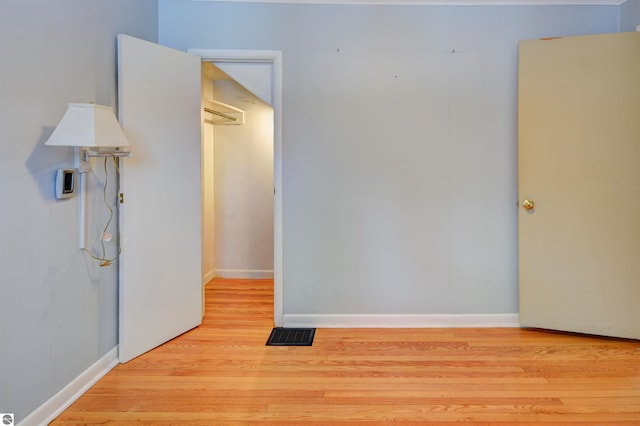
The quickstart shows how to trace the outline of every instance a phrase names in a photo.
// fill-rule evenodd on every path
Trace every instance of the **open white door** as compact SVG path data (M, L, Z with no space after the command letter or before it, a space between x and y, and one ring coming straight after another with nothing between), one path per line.
M635 339L640 338L640 200L640 86L640 33L614 34L525 41L520 43L519 86L519 229L520 319L521 325Z
M201 61L199 57L124 35L118 35L118 78L120 122L133 147L133 156L126 161L121 173L120 184L124 202L120 207L120 220L122 251L120 258L119 362L126 362L200 324L202 317L201 252Z

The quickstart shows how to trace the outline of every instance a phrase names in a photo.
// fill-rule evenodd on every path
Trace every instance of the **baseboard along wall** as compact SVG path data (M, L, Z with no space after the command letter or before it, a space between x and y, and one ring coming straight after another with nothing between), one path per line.
M519 327L519 314L428 314L406 315L351 315L293 314L284 314L284 327L347 328L462 328L469 327L473 328L502 327Z
M58 416L114 367L118 364L118 346L116 346L73 380L67 385L16 425L21 426L39 426L48 424Z
M219 269L214 271L214 278L225 278L248 279L274 279L274 270L237 270L223 269Z

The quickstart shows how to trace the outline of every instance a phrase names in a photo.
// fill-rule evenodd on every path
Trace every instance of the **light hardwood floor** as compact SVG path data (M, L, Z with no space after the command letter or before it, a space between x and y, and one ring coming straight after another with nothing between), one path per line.
M214 280L206 289L206 316L203 325L124 365L117 366L51 424L56 425L107 424L132 425L236 425L262 423L282 425L319 424L446 424L463 421L470 425L611 424L640 425L640 342L533 330L507 329L318 329L312 347L284 347L264 346L272 327L272 282L268 280Z

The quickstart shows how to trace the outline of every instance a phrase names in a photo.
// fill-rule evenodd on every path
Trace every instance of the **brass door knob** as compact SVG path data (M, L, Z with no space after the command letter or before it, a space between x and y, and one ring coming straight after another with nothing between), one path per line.
M533 209L535 205L534 201L526 199L525 199L522 204L522 207L526 210L531 210Z

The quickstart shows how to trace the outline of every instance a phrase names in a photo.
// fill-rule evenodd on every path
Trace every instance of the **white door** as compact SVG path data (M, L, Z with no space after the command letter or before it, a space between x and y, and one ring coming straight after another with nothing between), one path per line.
M202 316L201 253L201 78L201 62L199 57L124 35L118 35L118 78L120 122L132 145L133 156L123 161L120 184L124 202L120 207L120 221L122 244L120 260L119 343L119 362L125 362L200 324Z
M640 339L640 177L640 37L640 33L614 34L525 41L520 43L519 82L519 246L520 321L521 325L619 337ZM525 200L532 201L527 210L523 206Z

